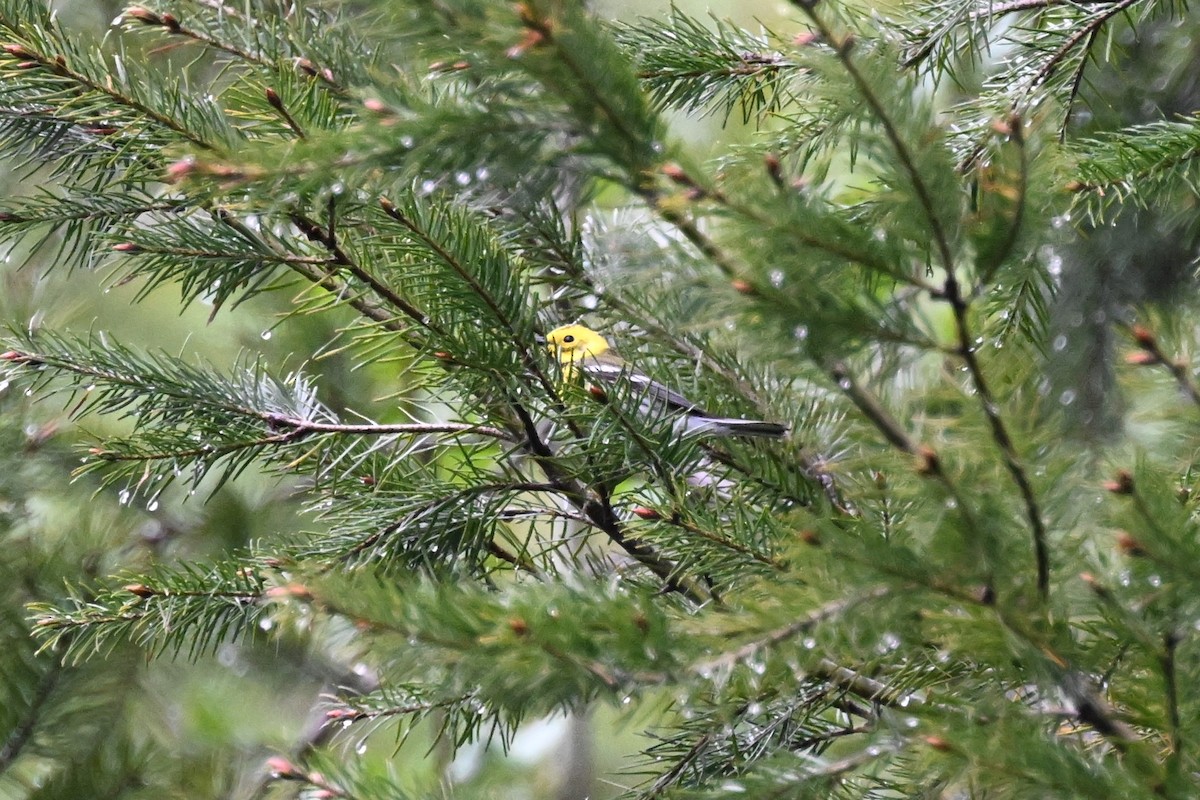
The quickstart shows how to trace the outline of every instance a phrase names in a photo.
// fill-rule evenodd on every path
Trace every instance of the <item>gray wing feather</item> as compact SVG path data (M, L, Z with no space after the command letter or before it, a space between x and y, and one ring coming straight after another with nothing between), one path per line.
M693 415L709 416L705 411L681 394L646 376L621 366L591 361L582 365L584 373L589 377L603 383L612 383L619 379L627 381L645 394L648 401L654 404L664 404L669 411L682 411Z
M756 420L714 417L679 393L644 375L618 364L589 360L580 365L586 376L598 383L613 383L619 380L628 382L643 394L642 406L646 411L653 407L665 407L666 411L680 414L679 422L682 430L690 434L729 435L776 438L786 435L787 427L780 424Z

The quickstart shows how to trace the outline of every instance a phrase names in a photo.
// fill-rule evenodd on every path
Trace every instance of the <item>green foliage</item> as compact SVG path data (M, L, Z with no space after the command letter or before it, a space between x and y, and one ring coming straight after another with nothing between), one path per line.
M0 241L31 263L53 261L150 306L178 286L178 307L279 332L319 329L290 367L248 342L228 363L52 326L23 308L4 339L0 441L0 633L13 644L0 653L0 797L285 796L389 797L488 791L504 772L486 753L513 753L540 718L603 716L625 761L572 790L584 796L612 778L630 797L788 796L1189 797L1196 768L1198 540L1193 472L1198 386L1183 355L1195 348L1190 299L1153 311L1134 292L1099 308L1072 295L1062 252L1101 224L1168 203L1180 210L1154 231L1183 230L1196 198L1193 118L1124 119L1077 136L1069 123L1091 62L1117 57L1107 42L1159 23L1165 8L1149 3L910 3L888 18L832 3L795 2L787 19L757 32L683 11L614 25L569 2L173 2L129 8L104 40L67 30L38 0L0 0L0 149L37 187L8 193L0 210ZM559 366L538 336L581 317L617 345L628 364L715 414L786 422L781 441L688 437L636 380L596 388ZM244 664L236 685L313 722L284 734L223 721L236 702L199 698L200 719L243 740L211 746L169 730L148 689L165 664ZM1087 386L1059 383L1057 354L1072 347L1086 321L1129 352L1120 368L1111 347L1095 356L1129 393L1128 425L1084 458L1063 417ZM237 513L205 543L197 520L264 475L278 487L261 506L298 496L313 530L251 532ZM702 164L671 131L667 119L712 114L753 128ZM77 453L59 445L58 426L93 426ZM252 317L267 306L284 311L268 326ZM1163 251L1196 255L1183 234ZM188 703L183 680L167 703Z

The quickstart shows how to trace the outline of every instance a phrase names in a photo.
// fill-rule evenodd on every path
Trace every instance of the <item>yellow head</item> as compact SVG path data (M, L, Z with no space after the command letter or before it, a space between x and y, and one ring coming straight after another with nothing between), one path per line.
M546 335L547 347L559 360L564 366L570 366L586 358L598 356L609 349L609 344L603 336L582 325L574 324L557 328Z

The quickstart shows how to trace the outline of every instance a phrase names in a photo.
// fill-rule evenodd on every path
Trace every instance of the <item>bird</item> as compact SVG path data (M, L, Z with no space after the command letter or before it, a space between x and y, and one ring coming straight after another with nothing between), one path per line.
M781 438L787 433L787 426L777 423L758 420L719 417L709 413L682 395L633 368L618 355L603 335L580 324L569 324L554 329L544 337L547 348L559 361L564 381L578 380L579 375L603 385L620 380L627 381L643 393L642 412L664 411L678 416L677 426L684 434L691 435Z

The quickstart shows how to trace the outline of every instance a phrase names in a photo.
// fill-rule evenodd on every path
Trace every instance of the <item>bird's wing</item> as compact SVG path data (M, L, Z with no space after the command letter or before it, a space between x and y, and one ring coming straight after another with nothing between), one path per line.
M599 359L586 359L582 365L585 376L602 383L610 383L620 380L627 381L643 393L652 404L663 405L670 411L682 411L689 414L707 416L706 412L681 394L639 372L629 368L622 362Z

